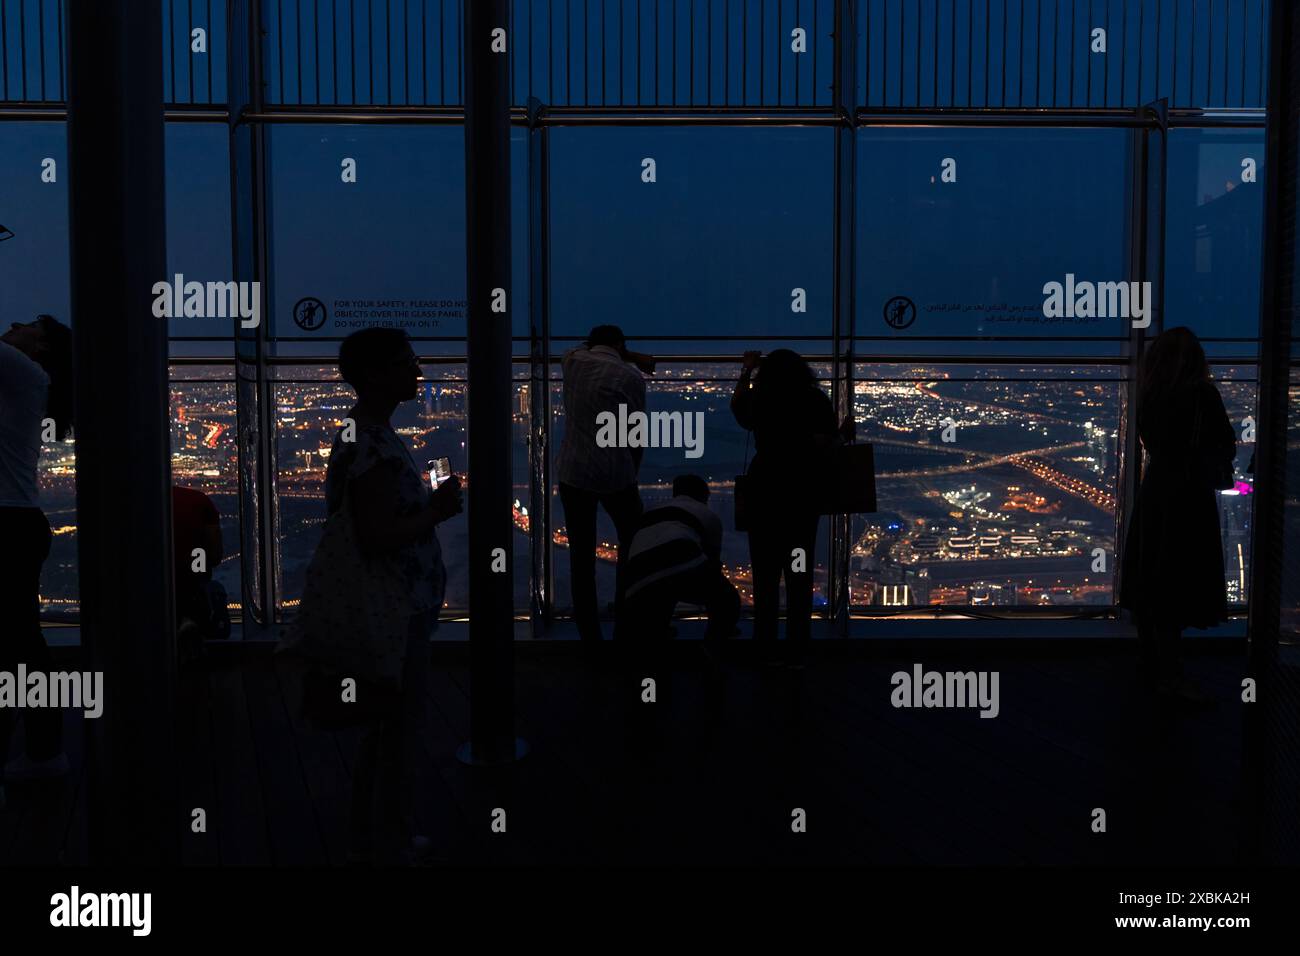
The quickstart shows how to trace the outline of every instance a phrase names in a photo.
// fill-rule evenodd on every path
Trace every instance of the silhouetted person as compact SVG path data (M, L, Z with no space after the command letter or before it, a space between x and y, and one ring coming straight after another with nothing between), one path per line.
M72 340L69 328L44 314L32 323L15 324L0 337L0 629L0 671L14 672L21 662L30 671L50 673L51 656L41 630L39 595L40 573L51 544L51 529L40 507L36 469L47 418L53 421L53 437L63 441L72 426ZM70 767L62 748L62 711L54 708L24 709L26 752L5 764L5 779L10 782L64 775ZM13 727L13 710L0 709L0 761L6 756Z
M616 326L604 325L593 328L585 345L570 350L562 360L565 427L557 464L557 479L569 544L570 578L574 619L583 642L599 642L602 636L598 612L596 585L597 511L602 505L615 525L619 548L618 564L622 565L624 548L635 528L643 507L636 481L643 449L615 446L603 447L597 444L598 418L604 411L619 417L620 404L628 413L645 411L646 393L642 372L652 374L656 363L652 357L628 350L622 331Z
M224 591L213 583L213 571L224 557L219 512L209 496L195 489L172 486L174 572L178 645L184 659L192 661L200 655L203 640L228 637L229 619L224 607L215 606L224 602ZM203 552L202 570L196 570L196 550Z
M668 634L674 609L681 602L705 607L709 616L705 641L710 645L734 635L741 605L735 588L723 573L721 562L722 522L708 507L709 491L707 482L698 475L683 475L674 479L672 500L645 511L629 544L622 574L622 594L618 640L635 641L638 658Z
M380 817L405 829L396 840L405 853L420 852L429 846L418 815L427 802L420 799L417 768L423 764L422 739L427 739L429 718L430 639L443 603L447 576L435 527L463 510L459 480L453 475L434 492L405 442L393 429L390 419L398 405L416 397L422 369L405 333L393 328L371 328L347 336L339 350L340 376L355 389L358 400L347 416L356 426L351 442L347 421L333 440L324 490L330 523L350 518L349 534L333 534L328 524L309 573L324 580L309 581L303 596L328 605L335 594L346 595L340 610L361 615L365 646L348 649L352 634L339 634L317 622L306 627L326 632L315 637L342 661L336 673L367 678L366 688L379 683L397 697L379 718L367 722L353 778L351 860L364 863L374 851L373 828L378 783ZM307 645L312 637L309 629L301 640Z
M818 386L812 371L802 357L789 349L778 349L761 358L758 351L744 353L741 374L730 404L737 423L754 434L755 453L748 472L747 499L755 624L754 633L760 656L776 661L781 576L786 582L786 663L801 667L811 632L812 574L819 517L816 503L809 497L810 476L826 463L827 453L853 426L850 418L838 429L832 402ZM795 570L794 549L803 549L803 570ZM757 380L750 382L756 368Z
M1125 546L1120 605L1132 611L1140 635L1144 678L1155 689L1200 702L1205 696L1181 674L1178 641L1184 627L1209 628L1227 620L1224 563L1215 488L1231 480L1237 440L1198 339L1190 330L1180 327L1166 330L1153 341L1143 360L1139 375L1137 418L1139 436L1148 456Z

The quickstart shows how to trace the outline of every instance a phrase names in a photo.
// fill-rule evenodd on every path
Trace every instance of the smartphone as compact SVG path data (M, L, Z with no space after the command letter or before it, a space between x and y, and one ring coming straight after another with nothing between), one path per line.
M452 475L450 460L448 457L442 457L427 462L431 486L435 490Z
M429 471L429 484L433 486L434 490L451 476L451 458L435 458L428 463Z

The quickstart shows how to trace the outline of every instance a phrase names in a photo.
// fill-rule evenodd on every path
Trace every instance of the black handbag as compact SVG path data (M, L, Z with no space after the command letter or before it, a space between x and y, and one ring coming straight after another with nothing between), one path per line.
M816 515L871 513L877 510L874 468L874 449L870 443L835 445L827 450L824 461L814 463L810 468ZM755 477L749 474L748 441L747 435L745 473L736 476L734 489L735 527L738 532L750 530L755 494Z

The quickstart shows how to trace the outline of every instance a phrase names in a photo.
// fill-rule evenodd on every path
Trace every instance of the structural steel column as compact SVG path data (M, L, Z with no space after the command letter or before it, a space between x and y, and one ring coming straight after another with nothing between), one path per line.
M549 227L549 129L541 123L543 104L535 97L528 100L528 167L530 279L530 375L529 383L530 445L530 532L531 584L530 618L534 637L551 626L554 606L552 570L549 447L550 421Z
M1129 212L1127 247L1130 281L1150 281L1152 293L1148 309L1150 325L1146 328L1134 328L1131 322L1126 327L1127 380L1124 386L1125 401L1121 419L1120 458L1117 480L1116 538L1112 564L1116 571L1112 576L1114 599L1118 600L1126 570L1123 564L1124 545L1135 507L1142 474L1142 451L1137 428L1138 375L1148 339L1152 339L1163 329L1165 228L1168 113L1167 100L1162 99L1136 109L1139 124L1130 134L1130 176L1125 195Z
M1295 464L1288 452L1289 407L1297 304L1296 291L1300 260L1296 239L1298 184L1300 177L1300 15L1294 3L1276 2L1272 5L1264 181L1266 190L1261 283L1260 349L1254 515L1249 608L1250 674L1257 682L1257 702L1246 706L1247 769L1255 800L1251 817L1255 825L1249 847L1258 862L1274 864L1290 861L1300 849L1300 785L1300 691L1293 667L1278 662L1282 604L1289 558L1294 562L1295 544L1286 542L1287 498L1297 495Z
M178 814L174 728L174 643L167 321L152 314L152 284L166 279L161 0L72 0L68 5L68 128L71 295L76 371L76 467L79 579L83 645L89 669L104 672L104 704L102 717L88 721L89 856L95 864L165 864L178 861L182 821Z
M855 192L856 162L856 29L854 0L837 0L834 15L833 103L838 121L834 133L833 285L833 397L838 421L853 413L856 203ZM847 636L849 621L849 557L851 552L852 516L836 515L829 520L830 553L828 611L836 636Z
M510 53L509 0L476 0L466 4L464 28L469 419L468 438L468 493L471 674L471 739L461 752L462 759L477 764L506 762L515 758L514 715L512 492L511 451L512 418L511 311Z
M228 100L229 104L232 262L234 281L257 283L261 322L253 328L244 328L238 318L232 318L235 358L243 618L242 629L245 640L267 636L274 624L277 593L273 556L276 544L276 477L274 455L273 383L269 376L270 326L274 319L268 306L265 166L266 162L266 131L263 124L247 118L263 111L261 0L231 0L228 10Z

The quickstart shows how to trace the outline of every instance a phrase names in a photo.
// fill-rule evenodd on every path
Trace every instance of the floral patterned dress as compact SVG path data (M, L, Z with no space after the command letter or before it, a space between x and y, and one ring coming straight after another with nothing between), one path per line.
M432 491L405 442L390 427L357 424L355 441L344 442L342 429L335 437L328 465L325 490L328 512L333 515L342 505L347 484L376 467L388 468L396 477L397 513L404 515L414 514L427 507ZM413 614L426 614L435 621L445 599L446 574L437 533L431 530L427 536L400 549L394 555L394 563L410 596L410 608Z

